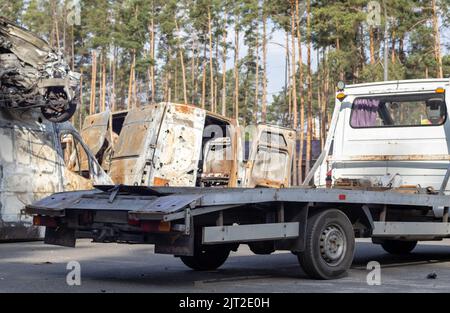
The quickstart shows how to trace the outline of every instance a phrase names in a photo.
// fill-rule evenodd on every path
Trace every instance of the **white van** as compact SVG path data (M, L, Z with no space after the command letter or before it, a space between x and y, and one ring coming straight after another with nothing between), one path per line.
M94 185L112 184L111 179L107 176L77 132L69 122L55 124L48 121L36 110L28 110L20 111L16 110L0 109L0 240L32 239L41 238L43 234L40 227L32 227L32 217L25 214L23 210L25 206L56 192L92 189ZM88 160L88 166L84 170L81 160Z

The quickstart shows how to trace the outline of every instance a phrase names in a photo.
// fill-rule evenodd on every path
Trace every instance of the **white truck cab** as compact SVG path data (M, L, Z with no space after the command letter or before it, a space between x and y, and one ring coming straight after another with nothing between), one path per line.
M449 167L450 125L448 114L450 99L450 79L428 79L422 80L393 81L352 85L342 88L337 93L335 110L329 131L328 139L314 178L315 186L326 187L327 174L333 185L360 187L383 187L392 188L413 187L432 188L437 191L449 191L445 178Z

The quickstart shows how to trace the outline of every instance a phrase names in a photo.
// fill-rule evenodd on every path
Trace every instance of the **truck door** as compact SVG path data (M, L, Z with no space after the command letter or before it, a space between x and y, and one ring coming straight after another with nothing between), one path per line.
M90 115L85 118L81 132L81 137L97 160L101 165L104 161L103 158L108 147L110 138L108 131L108 127L111 115L109 110L98 114ZM82 167L86 170L88 165L87 159L81 160Z
M291 178L293 167L293 158L295 146L295 131L288 129L274 126L262 125L258 125L253 136L249 156L246 167L246 177L243 187L269 187L278 188L289 187L291 183Z
M148 185L147 181L153 166L153 159L156 143L160 129L165 110L165 105L154 104L129 111L126 117L115 148L111 162L110 175L115 184L138 185Z
M63 162L63 181L64 191L87 190L92 189L94 185L111 185L112 183L111 179L107 176L87 146L83 141L81 137L75 130L67 129L63 129L59 131L59 135L61 151L61 155Z
M165 113L158 136L153 161L153 166L149 176L149 181L150 185L159 186L195 186L197 181L199 162L202 150L202 140L206 114L204 110L192 106L179 104L167 104Z

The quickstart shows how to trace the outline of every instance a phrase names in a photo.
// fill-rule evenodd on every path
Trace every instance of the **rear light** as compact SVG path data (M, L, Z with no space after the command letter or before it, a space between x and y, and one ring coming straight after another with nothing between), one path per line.
M171 228L171 224L170 222L158 221L140 221L140 226L143 232L151 233L158 232L170 232Z
M54 228L58 227L57 226L57 222L56 218L47 216L42 216L38 215L33 217L33 225L36 226L44 226Z
M140 226L140 221L136 219L129 219L128 222L129 225L132 226Z

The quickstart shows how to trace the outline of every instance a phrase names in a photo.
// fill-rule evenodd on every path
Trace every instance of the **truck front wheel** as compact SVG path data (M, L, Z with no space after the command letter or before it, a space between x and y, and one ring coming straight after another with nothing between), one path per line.
M304 271L311 277L317 279L334 279L343 276L352 264L355 246L354 231L351 223L347 217L342 211L332 209L328 210L320 211L308 218L307 227L305 242L305 250L298 254L298 260Z
M381 243L382 248L387 252L391 254L397 255L401 255L410 253L416 246L417 245L417 241L410 241L390 240L383 240Z
M218 245L216 246L199 246L194 252L194 256L180 256L181 261L187 266L192 269L197 271L201 271L214 270L218 268L224 264L228 257L230 252L229 248L225 246Z

